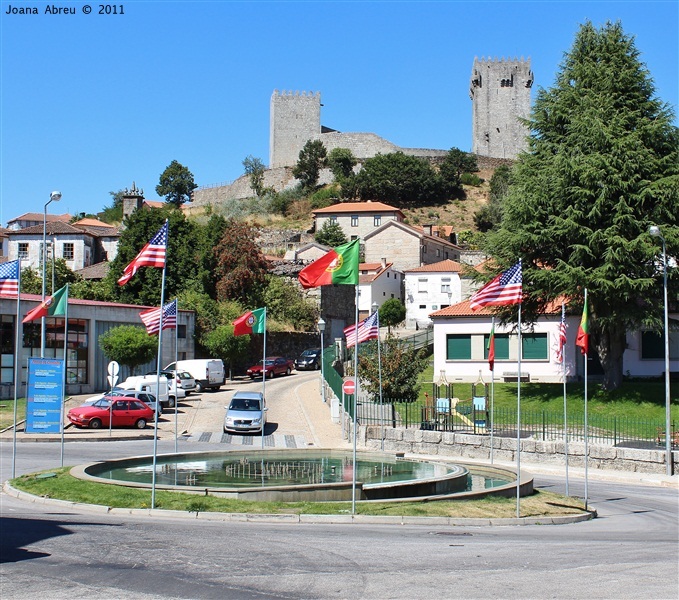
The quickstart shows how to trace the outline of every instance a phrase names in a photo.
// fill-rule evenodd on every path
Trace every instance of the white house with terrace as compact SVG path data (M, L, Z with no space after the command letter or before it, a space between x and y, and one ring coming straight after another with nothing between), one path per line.
M486 307L472 312L469 299L429 314L433 324L434 352L434 378L444 373L449 383L477 381L480 372L486 382L492 380L488 362L488 342L492 325L492 311ZM561 304L555 302L535 324L524 328L519 348L519 337L514 327L495 324L495 359L494 380L499 381L516 381L518 374L518 358L521 351L521 381L540 382L563 382L564 363L559 360L558 353ZM623 358L623 372L626 376L657 378L665 376L664 336L654 331L641 330L627 332L627 346ZM582 314L566 314L567 340L564 351L566 381L579 380L584 377L584 357L574 344ZM679 372L679 330L670 331L670 373ZM595 350L590 346L588 365L588 376L601 375L601 369ZM679 313L670 314L672 320L678 320Z

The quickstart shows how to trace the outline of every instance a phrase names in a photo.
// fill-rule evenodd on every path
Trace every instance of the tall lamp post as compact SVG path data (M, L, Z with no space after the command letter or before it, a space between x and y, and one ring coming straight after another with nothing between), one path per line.
M666 243L659 226L651 226L649 229L649 234L654 237L659 237L662 243L663 261L663 281L664 303L664 322L665 362L665 390L666 422L665 426L666 474L672 476L672 443L671 422L670 399L670 367L669 344L669 316L668 299L667 266Z
M43 233L42 256L42 301L44 302L46 294L46 259L47 255L46 246L46 236L47 208L50 203L59 201L63 195L58 191L52 191L50 194L50 199L44 206ZM46 324L45 317L41 317L41 348L40 357L43 358L45 350L45 344Z
M326 325L326 322L320 317L317 323L320 334L321 346L320 354L321 370L321 383L322 397L324 404L326 401L325 385L324 372L324 333Z

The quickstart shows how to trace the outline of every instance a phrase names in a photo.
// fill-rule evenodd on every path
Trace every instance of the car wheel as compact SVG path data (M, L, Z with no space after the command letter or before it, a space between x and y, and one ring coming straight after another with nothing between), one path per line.
M147 425L147 421L145 419L141 418L142 419L138 419L135 424L135 427L139 429L145 429Z
M92 419L89 424L89 428L94 429L100 429L102 426L102 421L99 419Z
M314 370L319 370L319 368L320 368L318 363L316 363L318 362L314 363Z
M291 374L291 369L288 367L286 370L286 371L285 375L288 376Z
M176 401L175 397L171 396L169 396L168 404L168 408L174 408L175 406Z
M201 393L203 390L202 386L200 383L196 382L196 387L195 389L196 393Z

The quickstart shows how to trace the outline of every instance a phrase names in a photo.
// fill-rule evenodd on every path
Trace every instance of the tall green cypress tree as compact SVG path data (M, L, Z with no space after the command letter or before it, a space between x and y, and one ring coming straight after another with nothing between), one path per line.
M662 300L662 273L658 271L659 243L648 235L649 225L659 225L666 240L668 256L679 256L679 138L672 109L655 97L654 84L631 37L624 34L621 25L608 23L598 30L589 21L580 27L571 50L566 54L553 88L539 90L528 124L531 132L528 152L520 156L512 171L512 185L505 201L501 229L489 238L488 251L503 268L523 258L524 318L533 322L543 310L546 302L564 294L569 298L569 308L578 314L582 307L584 287L588 288L591 346L597 352L604 371L604 389L615 389L621 382L627 330L647 326L661 332ZM674 296L679 292L679 274L675 268L670 278ZM508 311L504 311L504 319L512 319Z

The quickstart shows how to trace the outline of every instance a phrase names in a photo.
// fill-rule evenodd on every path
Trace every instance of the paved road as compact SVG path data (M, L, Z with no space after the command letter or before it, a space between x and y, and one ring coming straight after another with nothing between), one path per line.
M2 512L0 592L4 599L208 598L603 598L658 599L678 597L679 525L677 514L677 489L592 480L589 487L590 501L601 517L593 521L565 526L485 527L440 527L426 522L417 526L385 525L339 525L224 522L178 518L107 515L63 506L31 504L0 494ZM278 432L321 443L311 415L317 405L307 406L306 375L274 380L267 391ZM106 456L117 457L148 453L150 441L66 443L66 464L77 464ZM58 443L20 444L17 463L21 473L59 465ZM191 436L181 438L182 449L201 451L215 449L215 442L230 447L226 440L203 442ZM0 478L8 479L11 466L11 443L1 442ZM194 419L217 433L222 423L210 416L222 411L206 409ZM538 474L536 485L562 492L563 478ZM174 436L163 435L157 446L160 453L174 450ZM582 480L571 476L571 493L582 494ZM293 401L301 402L297 413ZM283 417L292 422L283 426Z

